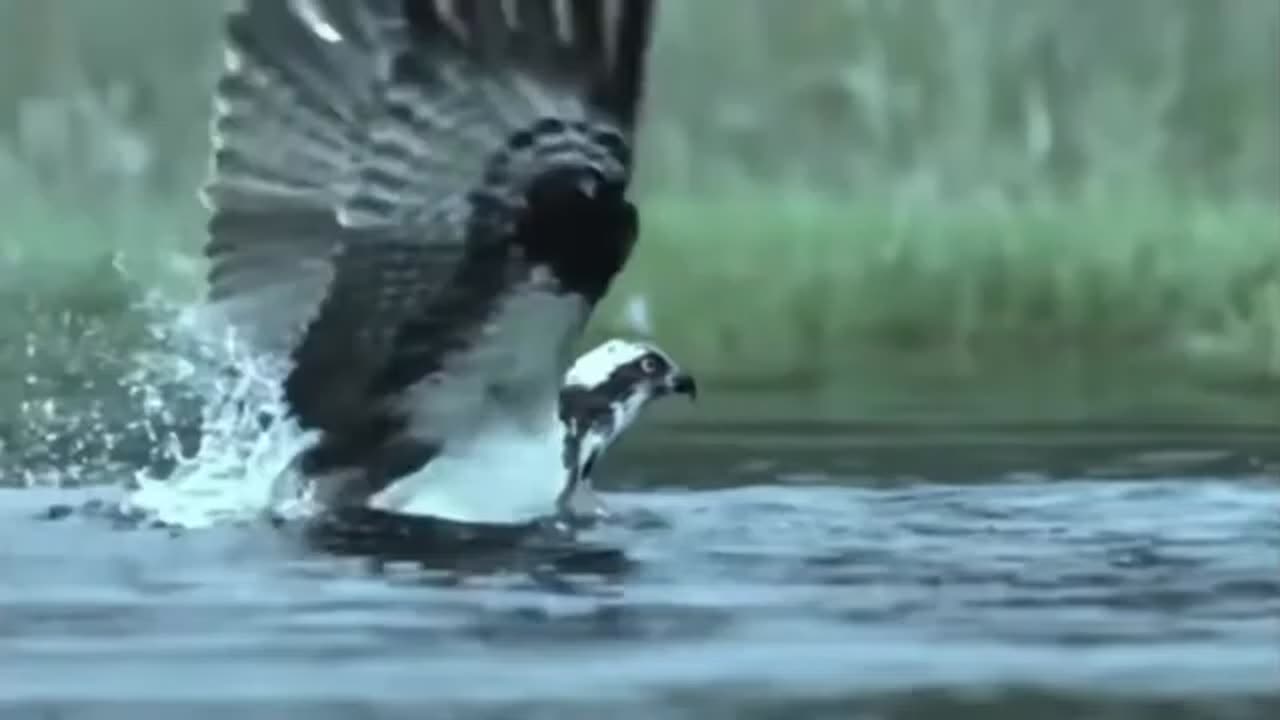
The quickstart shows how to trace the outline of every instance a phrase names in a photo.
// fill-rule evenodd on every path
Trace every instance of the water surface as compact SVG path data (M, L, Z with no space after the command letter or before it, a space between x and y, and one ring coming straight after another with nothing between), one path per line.
M32 519L47 503L67 500L72 491L12 490L0 493L0 693L13 712L60 708L66 717L130 717L137 702L240 703L237 713L270 717L1081 717L1273 717L1280 706L1280 493L1274 435L1265 430L1139 425L1016 425L686 421L656 425L629 442L607 465L617 521L589 533L583 542L624 551L630 563L593 572L442 570L316 555L267 527L222 527L200 531L120 530L84 517L51 522Z

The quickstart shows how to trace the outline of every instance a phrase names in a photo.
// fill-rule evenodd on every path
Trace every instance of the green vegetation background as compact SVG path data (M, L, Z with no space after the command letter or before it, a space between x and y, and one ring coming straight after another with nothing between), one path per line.
M664 3L641 155L645 216L642 248L594 328L596 335L629 330L641 315L664 345L709 379L748 382L821 380L902 368L959 376L1048 366L1114 366L1143 358L1246 386L1280 378L1280 4L1271 0L818 0L699 0ZM21 403L21 413L0 418L0 442L26 432L30 418L69 412L49 399L88 389L128 367L130 352L154 340L133 304L149 289L180 299L199 297L203 216L194 194L204 171L209 91L218 61L219 2L188 0L0 0L0 401Z

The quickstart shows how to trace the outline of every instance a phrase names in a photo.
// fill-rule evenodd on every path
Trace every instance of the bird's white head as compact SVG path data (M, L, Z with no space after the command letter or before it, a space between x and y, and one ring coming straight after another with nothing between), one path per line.
M692 377L682 371L671 357L655 345L644 341L615 338L605 342L582 355L572 365L565 377L564 387L585 389L605 393L616 399L638 392L653 397L674 393L681 394L696 394L696 384Z
M566 375L560 395L560 416L565 428L565 459L571 478L562 500L562 510L572 516L601 515L601 509L591 490L591 474L603 452L628 428L635 422L652 400L671 395L684 395L696 401L698 389L694 377L680 368L670 356L651 343L636 340L612 339L594 348L577 359Z

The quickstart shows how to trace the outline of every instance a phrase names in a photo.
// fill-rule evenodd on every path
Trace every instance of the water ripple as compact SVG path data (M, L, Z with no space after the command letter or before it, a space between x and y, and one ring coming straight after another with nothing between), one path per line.
M1280 639L1280 484L1206 479L1159 482L1092 481L911 487L759 486L707 491L624 493L611 498L619 521L594 533L591 542L624 548L632 563L619 575L566 577L570 591L524 574L448 572L311 555L267 529L226 527L173 536L157 531L121 532L87 522L49 523L11 517L0 529L0 594L1 694L18 699L344 698L436 702L657 702L674 694L761 686L798 697L864 697L930 687L963 690L1017 686L1093 697L1120 692L1145 702L1217 693L1239 700L1278 691ZM11 492L0 503L27 518L45 493ZM106 666L112 681L90 680Z

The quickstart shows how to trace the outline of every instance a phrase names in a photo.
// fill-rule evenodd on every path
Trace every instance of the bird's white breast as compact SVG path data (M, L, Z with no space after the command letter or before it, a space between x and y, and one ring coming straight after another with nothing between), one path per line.
M564 429L559 419L559 391L572 344L580 332L588 311L582 298L551 293L544 277L535 277L504 302L470 347L449 357L443 372L414 386L405 398L410 416L409 435L441 445L440 453L422 469L395 482L369 499L370 506L383 510L470 522L522 522L553 513L567 477L564 461Z
M369 506L382 510L413 515L427 515L462 522L489 523L520 523L553 514L566 477L562 459L563 436L558 423L548 424L546 433L532 433L511 423L494 420L473 436L450 438L439 455L418 472L402 478L370 498Z

